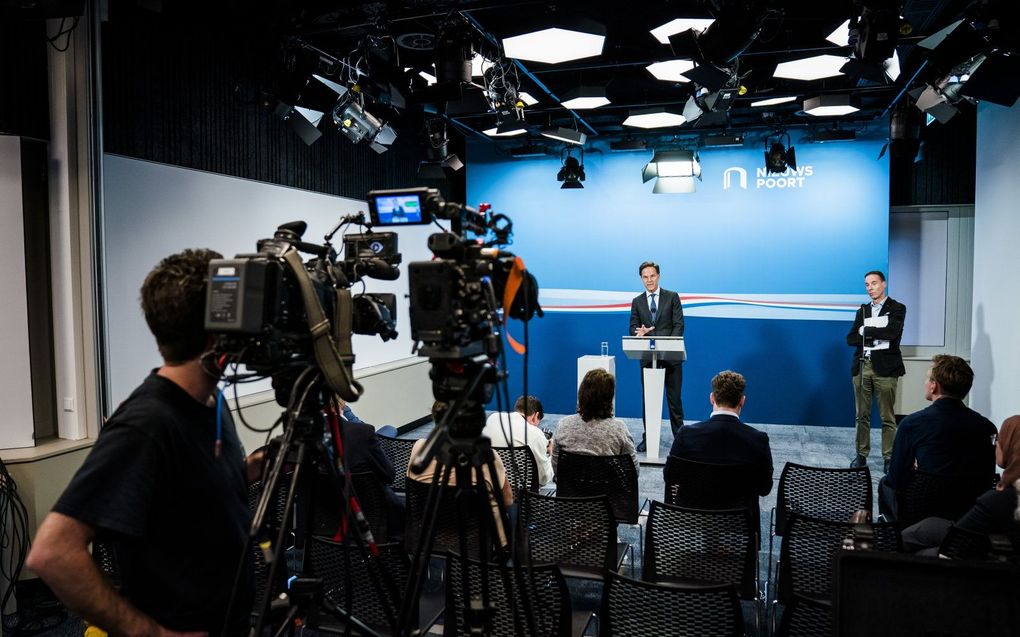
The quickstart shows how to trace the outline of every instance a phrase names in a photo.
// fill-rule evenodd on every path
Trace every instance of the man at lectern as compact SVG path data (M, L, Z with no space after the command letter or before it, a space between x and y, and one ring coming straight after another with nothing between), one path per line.
M656 263L647 260L639 266L639 272L645 291L632 300L629 334L640 336L684 336L684 318L679 293L659 287L660 266ZM683 424L683 411L681 395L682 381L682 361L676 362L660 362L659 364L665 371L664 385L669 411L671 428L675 437L677 431ZM646 450L644 435L637 447L638 452ZM641 368L650 367L652 363L642 361ZM642 387L645 379L642 371Z

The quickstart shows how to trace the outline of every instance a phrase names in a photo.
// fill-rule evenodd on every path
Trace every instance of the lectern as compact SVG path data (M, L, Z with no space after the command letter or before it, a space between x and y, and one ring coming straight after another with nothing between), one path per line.
M628 358L651 362L651 367L643 369L644 393L643 397L647 455L647 459L659 459L659 454L662 405L665 370L658 364L662 362L680 362L686 359L684 338L679 336L658 337L654 336L623 336L622 348Z

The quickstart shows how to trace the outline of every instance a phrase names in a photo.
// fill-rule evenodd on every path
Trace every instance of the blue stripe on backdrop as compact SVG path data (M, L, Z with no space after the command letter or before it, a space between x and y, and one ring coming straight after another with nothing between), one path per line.
M747 380L747 402L742 416L746 422L839 426L853 426L853 402L849 371L853 351L844 343L848 323L833 321L795 321L692 318L687 319L686 338L688 360L684 365L683 397L686 420L705 420L710 412L708 397L712 375L729 368L744 374ZM639 363L625 358L619 343L628 326L626 314L549 314L529 324L531 359L529 365L529 393L540 397L548 413L573 413L576 409L577 357L599 353L601 341L610 342L610 354L615 356L618 381L616 411L622 417L641 417ZM510 396L513 401L522 391L522 357L510 353L508 360ZM510 328L517 339L523 337L521 323L513 321ZM663 418L669 417L663 407Z

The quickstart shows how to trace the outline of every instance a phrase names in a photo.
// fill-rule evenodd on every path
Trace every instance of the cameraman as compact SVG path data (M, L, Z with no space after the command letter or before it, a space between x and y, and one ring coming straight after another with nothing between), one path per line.
M164 259L148 274L141 290L141 305L164 362L118 408L108 420L88 457L39 529L27 563L71 610L111 634L136 636L185 634L248 635L253 593L251 568L244 552L251 516L247 502L247 482L259 462L245 460L228 408L215 398L220 372L204 354L212 349L214 339L204 329L205 302L209 260L221 256L209 250L187 250ZM94 540L110 540L120 569L120 594L105 580L87 550ZM239 562L243 565L232 612L225 618Z

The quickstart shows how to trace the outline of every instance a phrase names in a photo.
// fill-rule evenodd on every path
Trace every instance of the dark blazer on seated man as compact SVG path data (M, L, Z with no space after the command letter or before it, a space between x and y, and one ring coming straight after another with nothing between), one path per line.
M713 390L709 397L714 409L709 420L679 428L669 455L706 463L742 465L751 467L752 480L747 486L749 496L764 496L771 492L773 484L773 465L771 451L767 434L742 423L739 416L745 401L744 391L745 381L741 374L727 370L719 373L712 380ZM668 459L664 474L668 472Z
M925 383L925 397L933 404L904 418L898 428L889 469L884 481L891 487L898 488L911 468L931 473L952 475L972 479L983 486L976 495L991 487L995 469L995 441L997 429L991 421L965 405L963 399L969 391L973 381L973 371L963 359L953 356L939 355L934 358Z

